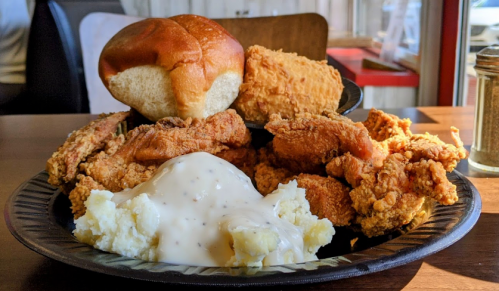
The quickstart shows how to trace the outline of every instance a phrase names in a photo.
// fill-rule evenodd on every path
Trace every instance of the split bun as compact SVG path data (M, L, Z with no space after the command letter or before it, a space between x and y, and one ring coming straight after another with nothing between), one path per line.
M203 118L227 109L237 97L244 73L244 51L240 43L221 26L217 23L204 17L195 15L180 15L168 18L150 18L132 24L124 28L111 38L102 50L99 61L99 74L104 84L114 98L133 108L153 122L167 116L177 116L182 118L193 117Z

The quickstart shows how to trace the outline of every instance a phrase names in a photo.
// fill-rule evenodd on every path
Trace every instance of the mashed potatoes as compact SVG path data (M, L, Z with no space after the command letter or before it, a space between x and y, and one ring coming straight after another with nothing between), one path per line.
M295 180L281 186L273 193L264 197L258 193L247 176L233 165L215 156L205 153L194 153L169 160L160 167L154 177L134 188L117 193L94 190L85 203L87 210L85 215L76 220L74 234L78 240L102 250L145 260L204 266L263 266L302 262L317 259L316 252L320 247L329 243L334 235L334 228L328 219L319 219L310 213L309 204L305 197L305 190L297 187Z

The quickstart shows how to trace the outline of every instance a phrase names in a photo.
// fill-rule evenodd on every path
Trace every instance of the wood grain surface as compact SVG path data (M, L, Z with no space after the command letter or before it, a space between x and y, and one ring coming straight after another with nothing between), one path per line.
M257 288L264 290L466 290L499 290L499 175L483 173L478 174L469 168L467 176L479 191L482 201L482 213L475 227L463 238L444 250L420 260L398 267L369 275L317 284ZM0 116L0 204L3 210L7 199L17 186L45 168L45 162L50 156L64 141L70 132L88 123L96 116L76 114L72 115ZM11 235L2 216L0 227L0 290L101 290L99 282L104 282L115 289L129 290L139 288L145 290L176 289L171 286L149 282L136 281L83 270L45 257L27 248ZM449 131L451 124L460 129L460 133L465 145L470 145L472 141L474 111L469 107L422 107L392 111L402 117L412 117L423 122L414 122L411 128L414 133L425 133L438 134L441 139L447 142L452 142ZM367 114L367 110L357 109L349 115L352 119L362 120Z
M249 47L256 44L274 50L282 49L283 52L296 53L300 56L304 56L312 60L326 60L326 54L325 54L328 38L328 24L324 17L315 13L304 13L300 14L286 15L267 17L231 18L213 19L226 29L239 41L245 50Z

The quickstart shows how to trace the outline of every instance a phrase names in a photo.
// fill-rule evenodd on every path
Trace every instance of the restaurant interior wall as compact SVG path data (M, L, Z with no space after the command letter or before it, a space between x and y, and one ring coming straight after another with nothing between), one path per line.
M134 0L121 0L125 10L126 14L145 17L166 17L186 13L191 13L213 18L253 17L314 12L322 15L328 21L330 46L363 47L371 45L371 39L385 29L390 15L389 7L393 7L393 1L373 0L368 1L354 0L214 0L173 1L163 0L150 0L146 1ZM415 106L417 98L417 88L396 86L394 87L369 86L363 87L366 98L363 106L388 107L400 107ZM373 33L366 33L357 29L370 28ZM419 44L419 37L412 47L416 46L416 54ZM398 96L410 96L407 98L398 98ZM419 9L415 15L419 18ZM369 11L367 17L365 11ZM422 2L418 0L416 4Z
M320 14L325 17L328 23L331 36L352 32L353 18L352 7L357 0L192 0L188 1L162 0L121 0L122 5L127 15L146 17L167 17L180 14L196 14L211 18L257 17L262 16L271 16L312 12Z

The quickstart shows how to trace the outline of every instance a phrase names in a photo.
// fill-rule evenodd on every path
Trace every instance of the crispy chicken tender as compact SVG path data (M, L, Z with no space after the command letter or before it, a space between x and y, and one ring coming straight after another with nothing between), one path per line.
M354 156L349 153L345 153L344 155L334 158L326 166L326 171L329 176L334 177L340 178L344 178L350 186L354 188L359 186L361 181L363 180L363 174L368 173L374 170L372 166L364 161Z
M222 155L227 159L231 159L250 174L256 159L256 154L249 147L251 136L240 116L232 108L204 119L189 119L184 120L177 117L168 117L160 120L154 124L145 124L138 126L124 134L115 135L118 124L126 119L128 112L108 116L91 123L73 134L48 162L50 170L52 180L57 182L61 188L66 190L72 203L72 211L76 218L84 214L85 210L84 202L92 189L107 190L116 192L133 187L150 179L161 164L167 160L177 156L193 152L200 151L216 154L225 151ZM72 167L74 175L71 179L63 179L62 171ZM238 147L245 148L238 151Z
M406 168L409 172L409 176L413 177L412 184L412 190L434 200L443 205L451 205L457 202L458 198L456 190L456 186L451 183L447 178L445 169L442 163L431 160L421 160L420 162L414 163L409 163Z
M369 135L374 141L375 150L379 153L381 158L389 154L396 153L400 153L409 157L411 162L419 162L421 159L441 162L446 171L450 172L455 168L460 160L468 157L469 153L464 147L459 135L459 131L456 127L451 127L451 135L455 145L445 143L436 136L428 133L422 134L413 134L410 130L411 121L408 119L401 119L398 117L373 108L370 111L367 120L363 122L369 133Z
M450 131L456 145L446 144L436 136L428 134L412 134L409 129L410 121L402 120L395 116L373 109L364 125L368 130L373 143L373 154L370 159L362 160L348 153L333 159L326 165L326 171L328 175L346 180L353 189L350 193L354 207L359 215L356 218L356 223L360 224L362 231L368 236L375 236L387 233L408 223L417 213L425 198L430 199L444 205L450 205L455 203L458 199L455 185L448 180L446 173L452 171L460 160L467 157L467 152L464 148L457 129L452 127Z
M460 160L468 157L468 151L463 146L458 134L455 128L451 129L456 142L456 146L443 142L436 136L429 134L429 133L413 135L402 150L411 154L411 161L430 160L441 162L445 170L449 172L455 168Z
M268 148L264 147L259 149L257 153L258 162L254 168L255 174L254 178L257 190L264 196L270 193L278 188L279 183L283 183L283 182L288 180L289 177L299 174L300 173L295 173L285 168L278 168L273 166L272 161L274 158L272 154Z
M277 168L272 165L272 153L269 153L267 148L261 148L258 152L259 162L255 168L255 178L257 190L264 196L272 192L278 188L279 184L286 184L293 180L297 181L298 187L306 189L306 197L309 202L312 214L316 215L320 218L326 218L332 222L334 226L348 226L355 216L355 211L351 206L352 202L349 194L350 188L334 178L302 173L298 174L292 172L285 168Z
M314 173L321 173L324 169L324 165L333 158L349 152L353 155L362 159L370 159L373 153L373 146L366 129L360 122L356 123L347 118L336 116L331 116L327 117L318 115L306 114L297 114L295 120L289 120L283 119L278 115L272 115L269 122L264 127L274 135L272 143L272 150L277 159L279 166L285 167L295 172Z
M305 174L301 174L287 179L290 180L296 179L298 187L306 189L306 197L309 202L312 214L316 215L320 218L326 218L333 223L334 226L348 226L355 217L356 213L352 206L352 201L350 195L349 197L350 188L339 181L331 177L322 177L317 175Z
M410 179L408 174L405 169L408 161L405 157L400 154L394 154L387 157L382 168L376 172L371 172L363 175L363 179L358 187L354 188L350 193L351 198L353 202L352 206L358 213L356 221L361 227L362 232L369 237L381 235L391 231L409 223L414 217L420 209L425 199L423 195L417 193L412 190Z
M79 181L76 184L75 188L69 193L69 198L72 204L71 209L75 219L76 219L85 214L86 208L84 204L90 194L91 190L97 189L98 190L106 190L105 187L95 181L90 177L80 174L76 177Z
M251 134L240 117L232 108L203 119L193 119L189 118L185 120L169 117L159 120L155 125L142 125L130 131L124 144L112 155L100 153L81 165L81 169L89 176L106 187L110 191L114 192L133 187L149 179L160 165L167 160L180 155L201 151L215 154L227 149L247 146L251 140Z
M68 139L52 155L46 164L46 170L49 175L48 182L55 186L60 186L66 183L72 182L76 176L79 163L84 160L93 153L105 147L106 143L114 137L119 124L127 118L129 112L119 112L114 114L102 115L97 119L91 122L87 125L78 130L72 132Z
M225 111L215 114L204 119L186 119L182 125L170 128L170 130L161 130L161 128L153 128L153 130L148 132L142 147L136 149L135 158L142 161L155 160L167 160L177 156L197 151L202 151L214 154L224 149L241 147L247 145L251 140L250 132L239 115L232 108ZM167 117L166 120L172 119Z
M397 116L383 112L384 111L373 108L369 111L367 119L363 123L367 129L371 138L377 141L383 141L391 137L396 136L411 136L412 134L410 127L412 123L410 119L401 119Z
M246 62L244 80L241 86L239 95L232 105L245 121L264 124L269 120L270 115L278 113L285 119L293 119L296 113L305 112L320 114L325 110L335 111L338 107L342 92L344 87L339 72L325 61L314 61L293 53L285 53L280 50L274 51L255 45L248 48L245 54Z

